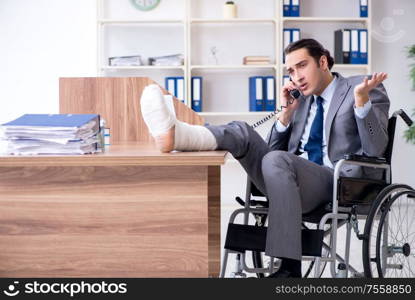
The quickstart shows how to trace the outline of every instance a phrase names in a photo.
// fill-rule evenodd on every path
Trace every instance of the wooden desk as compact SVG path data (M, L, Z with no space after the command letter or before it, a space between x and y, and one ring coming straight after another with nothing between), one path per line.
M114 145L104 154L76 156L42 156L24 157L14 156L0 157L0 277L199 277L218 276L220 265L220 165L224 163L226 151L161 154L151 146L133 143Z

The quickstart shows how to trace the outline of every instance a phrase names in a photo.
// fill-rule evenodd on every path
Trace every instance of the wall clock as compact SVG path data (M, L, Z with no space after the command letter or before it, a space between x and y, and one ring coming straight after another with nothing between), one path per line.
M161 0L130 0L133 6L142 11L149 11L157 7Z

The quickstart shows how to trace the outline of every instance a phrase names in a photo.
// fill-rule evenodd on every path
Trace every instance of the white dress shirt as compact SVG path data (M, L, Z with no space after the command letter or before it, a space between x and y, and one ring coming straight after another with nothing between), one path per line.
M324 99L323 103L322 103L324 111L323 132L323 143L322 147L323 157L323 164L328 167L333 168L333 165L329 159L328 155L326 139L325 130L325 125L326 119L330 104L337 86L338 79L334 75L334 78L331 82L326 88L320 96ZM307 143L310 135L311 127L315 117L317 109L317 101L313 101L310 108L308 116L306 122L305 128L301 138L300 143L299 151L303 153L299 156L308 159L308 153L304 151L304 147ZM355 115L360 118L366 117L371 107L370 100L362 107L354 107ZM288 129L289 123L286 127L278 120L275 124L276 130L279 132L283 132ZM319 96L313 95L315 100Z

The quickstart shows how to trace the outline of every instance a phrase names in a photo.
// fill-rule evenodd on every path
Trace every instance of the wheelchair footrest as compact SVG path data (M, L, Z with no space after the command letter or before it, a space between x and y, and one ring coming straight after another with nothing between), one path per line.
M323 243L324 235L324 230L314 229L302 229L302 255L305 256L312 256L321 257Z
M225 245L225 249L233 250L240 252L244 252L247 250L264 252L265 248L267 228L266 227L262 227L250 225L243 225L239 224L229 223L226 238Z
M267 227L262 227L251 225L246 225L229 223L225 242L225 249L241 252L252 251L264 252L265 251ZM306 256L321 256L323 242L324 232L323 230L306 229L302 229L302 254Z

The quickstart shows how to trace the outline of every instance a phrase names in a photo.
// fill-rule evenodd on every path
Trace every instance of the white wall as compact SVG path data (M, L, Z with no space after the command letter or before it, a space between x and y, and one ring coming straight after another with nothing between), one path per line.
M0 0L0 56L3 61L0 70L0 102L2 106L0 113L0 123L8 121L24 113L58 113L58 78L68 76L96 76L96 0L38 0L34 1L24 0ZM415 105L414 99L415 95L411 88L408 76L410 62L406 57L404 47L415 43L415 37L413 30L415 23L413 16L415 9L415 1L409 0L392 1L384 0L373 0L373 61L374 71L384 71L389 73L389 78L386 83L391 100L391 111L402 108L410 112ZM394 177L396 181L403 181L415 186L415 176L411 176L409 165L415 166L413 155L415 147L406 143L402 137L404 126L399 122L396 146L400 154L394 157ZM202 13L193 9L196 16L200 15L204 17L209 10L205 7ZM220 12L219 1L213 1L212 6L216 5ZM240 16L245 18L244 11L240 11ZM264 13L263 17L270 17Z
M96 76L96 7L95 0L35 0L0 0L0 55L2 62L0 69L0 123L4 123L24 113L58 113L58 78L68 76Z
M407 53L405 47L415 44L415 21L414 17L415 11L415 1L411 0L390 1L386 0L374 0L373 3L377 5L374 7L372 45L373 49L373 71L383 71L389 73L389 79L385 83L391 102L391 106L390 113L398 109L402 108L408 113L412 113L415 106L415 91L411 90L411 82L409 78L410 64L414 64L414 59L410 60L407 57ZM393 157L393 180L396 182L403 182L415 187L415 177L414 173L415 163L415 145L406 143L402 136L406 127L401 120L397 125L397 130L394 149L396 154Z

